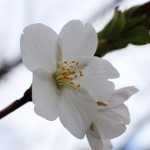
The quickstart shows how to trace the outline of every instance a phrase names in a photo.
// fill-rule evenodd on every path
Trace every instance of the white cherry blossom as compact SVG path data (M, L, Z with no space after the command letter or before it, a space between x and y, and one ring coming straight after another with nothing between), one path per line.
M73 20L66 24L62 29L59 35L53 30L49 27L42 24L34 24L29 26L25 28L21 37L21 41L20 45L21 49L22 59L25 65L29 70L33 72L32 97L33 101L35 105L35 112L39 115L49 120L54 120L58 117L63 125L75 136L78 138L83 138L87 130L90 126L94 119L97 112L97 107L96 103L95 103L97 99L106 99L110 97L114 89L114 84L107 79L109 79L118 77L119 75L115 68L107 61L94 56L98 44L97 35L93 27L89 24L84 25L78 20Z
M119 89L120 90L115 90L111 97L108 99L100 101L97 102L98 107L98 111L97 116L95 120L91 125L86 134L87 138L92 149L93 150L108 150L112 148L111 143L109 139L111 139L121 135L121 134L125 132L126 128L126 125L128 125L130 121L130 117L129 112L127 107L124 103L129 97L138 92L138 88L137 90L136 88L131 86L132 87L127 87Z

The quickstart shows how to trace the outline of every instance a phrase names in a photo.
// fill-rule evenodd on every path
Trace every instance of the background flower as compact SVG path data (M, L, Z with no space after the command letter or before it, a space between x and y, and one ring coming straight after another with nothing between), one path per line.
M114 91L114 92L110 98L109 99L97 102L98 106L98 111L96 119L91 125L91 126L87 132L87 134L86 134L90 145L91 145L92 150L100 150L104 149L104 150L108 149L103 146L104 145L106 144L106 146L110 145L109 141L106 140L104 144L103 139L111 139L121 135L121 134L125 132L126 128L126 125L128 125L130 121L130 115L127 106L123 103L133 95L138 92L138 91L139 90L134 87L126 87Z

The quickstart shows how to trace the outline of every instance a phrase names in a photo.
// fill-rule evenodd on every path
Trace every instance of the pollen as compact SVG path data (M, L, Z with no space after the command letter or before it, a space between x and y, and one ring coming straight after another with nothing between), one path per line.
M79 73L83 74L82 70L79 70Z
M76 66L80 63L78 61L75 62Z
M80 87L80 84L78 84L77 87Z
M83 73L80 73L80 76L83 76Z
M69 62L65 60L59 67L60 68L57 68L56 72L53 74L52 75L53 78L56 83L57 86L59 90L63 87L67 87L72 89L75 90L81 87L80 83L75 83L77 82L76 78L77 79L83 76L83 71L81 69L77 69L79 68L78 64L79 66L79 62L75 60L74 60L70 62Z
M70 82L71 85L75 84L73 83L75 82Z
M77 78L77 75L75 73L74 77Z

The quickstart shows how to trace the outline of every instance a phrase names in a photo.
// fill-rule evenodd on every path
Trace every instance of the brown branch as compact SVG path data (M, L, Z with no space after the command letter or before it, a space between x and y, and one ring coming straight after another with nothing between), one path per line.
M32 99L31 88L29 88L24 94L24 96L20 99L15 101L11 104L2 110L0 112L0 119L4 117L12 112L20 107L26 103L30 101L32 101Z
M19 65L19 63L20 65L22 61L20 57L19 59L11 63L6 63L2 65L4 66L0 67L0 78L1 78L12 69Z

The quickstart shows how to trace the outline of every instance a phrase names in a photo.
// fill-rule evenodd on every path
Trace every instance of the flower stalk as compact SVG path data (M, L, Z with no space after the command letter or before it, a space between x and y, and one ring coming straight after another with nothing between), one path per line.
M129 44L138 45L144 45L150 43L150 36L149 32L150 28L150 2L147 2L147 3L137 6L132 7L124 11L122 11L118 10L118 7L116 7L113 18L109 21L107 25L98 33L98 46L97 50L95 54L96 56L101 57L108 53L113 51L116 50L124 48Z

